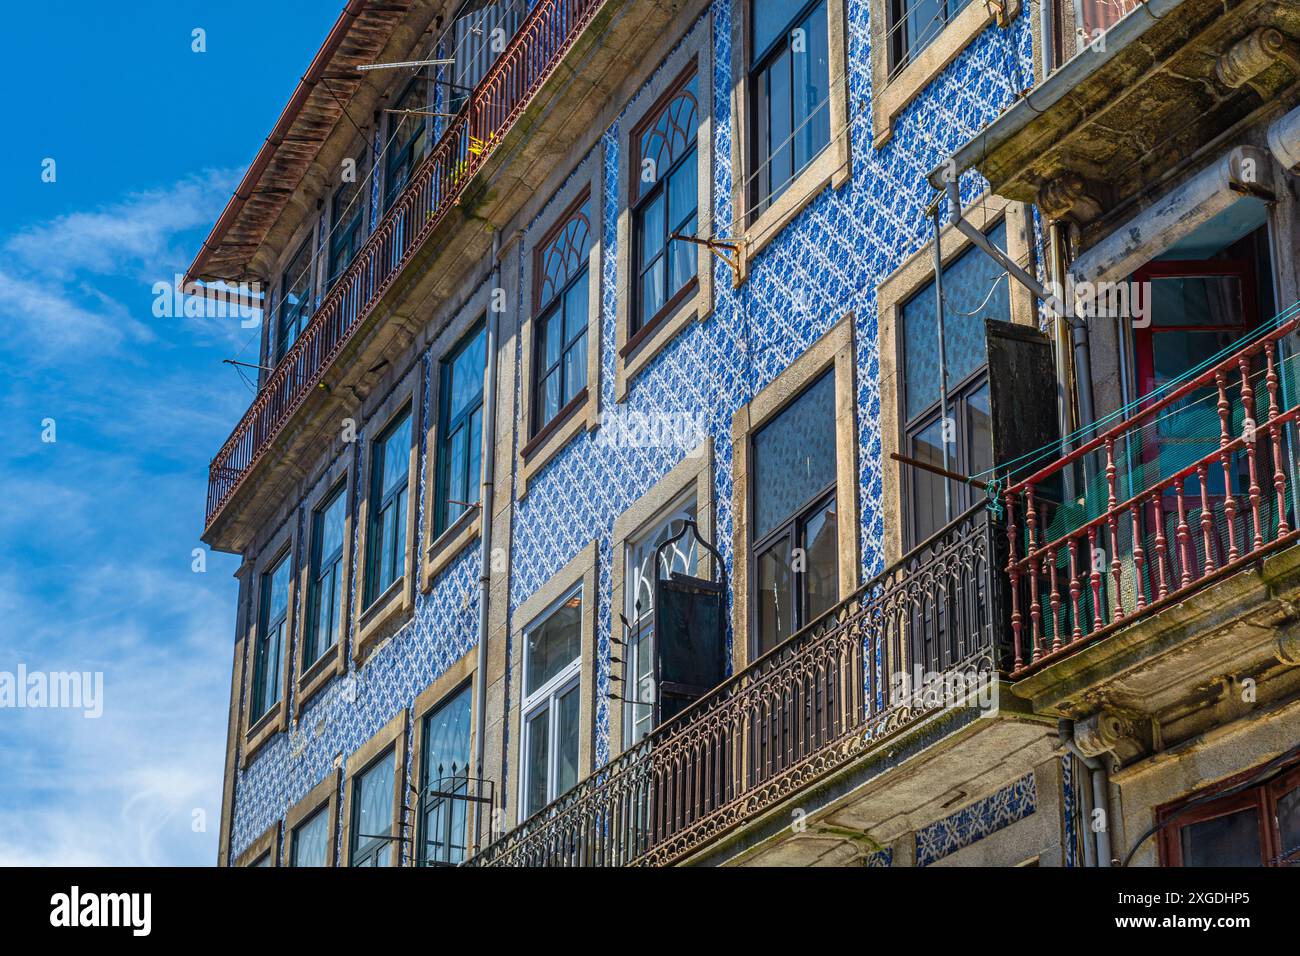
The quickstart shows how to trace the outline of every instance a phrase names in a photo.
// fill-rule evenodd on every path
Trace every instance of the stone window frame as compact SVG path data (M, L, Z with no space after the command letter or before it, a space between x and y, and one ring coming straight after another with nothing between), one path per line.
M323 808L328 815L330 837L328 845L327 867L337 866L337 840L338 832L339 791L342 775L338 768L330 769L325 777L285 813L282 846L282 866L289 867L293 843L293 834L296 829Z
M388 395L367 418L356 478L358 499L357 514L357 576L353 614L353 659L359 667L382 641L393 634L413 616L415 579L419 565L417 557L417 513L420 491L420 448L422 401L425 386L424 363L417 361L400 379ZM411 419L411 443L409 451L406 528L407 551L402 575L367 606L365 590L371 476L375 438L385 432L403 412L409 412Z
M241 766L246 768L259 750L276 734L288 728L289 694L294 684L291 678L294 646L298 638L296 603L298 596L298 569L301 559L297 530L298 510L289 510L283 526L270 538L262 553L269 556L261 558L255 563L251 583L250 606L252 610L249 623L245 667L245 697L242 707L241 721L243 746ZM282 651L279 702L264 714L253 716L252 711L258 641L261 633L264 593L263 576L282 559L289 561L288 608L286 619L286 637Z
M691 31L690 37L661 64L651 81L637 94L620 122L619 149L624 160L618 180L618 217L616 227L616 303L615 402L625 401L634 378L693 321L704 322L714 310L713 256L703 245L697 246L696 290L684 298L673 311L634 336L629 336L633 291L631 180L639 174L632 161L638 127L664 106L689 78L692 69L698 84L697 173L697 236L713 236L713 133L712 18L704 17Z
M425 594L432 590L434 580L467 548L480 539L482 502L468 509L453 521L440 534L434 535L434 518L441 416L441 378L444 361L463 341L473 327L481 321L491 321L493 286L486 280L455 313L453 318L438 334L429 348L430 360L428 418L425 424L426 451L420 571L420 587ZM484 395L483 413L486 418L488 396Z
M668 508L694 491L697 513L696 520L700 535L717 547L713 538L716 532L714 496L713 437L707 437L615 519L612 537L612 592L610 600L610 634L621 634L620 614L624 612L624 590L626 578L626 552L628 543L662 517ZM611 761L623 751L625 706L613 700L610 705L609 756ZM715 572L712 556L701 547L697 572L700 577L711 578Z
M882 513L884 521L884 562L886 567L904 556L903 514L904 502L903 465L890 457L901 449L905 422L902 415L902 341L899 333L902 305L934 279L933 244L932 238L878 285L877 292L882 486ZM963 215L984 233L1003 220L1007 223L1007 254L1033 272L1035 254L1032 206L993 195L986 194L967 209ZM1034 295L1009 276L1011 322L1038 328L1038 313ZM945 268L973 246L970 240L949 224L941 232L941 255Z
M353 798L357 778L391 749L394 757L393 832L394 841L393 866L402 866L406 855L404 831L404 803L407 735L409 711L404 707L382 728L347 758L343 770L342 837L340 854L341 866L351 866L351 844Z
M255 839L246 848L236 859L235 866L242 868L250 867L263 857L269 855L269 865L273 867L280 867L281 843L280 834L281 820L273 823Z
M603 223L604 219L603 146L598 144L579 164L564 186L549 200L548 211L525 230L521 267L521 286L523 297L520 313L521 381L517 426L522 444L517 454L516 500L523 500L531 481L560 451L582 432L597 429L601 417L601 351L603 319ZM536 312L536 263L538 251L584 202L589 203L591 221L591 246L588 259L589 313L587 335L587 384L580 396L534 436L531 429L536 368L533 341Z
M889 7L892 0L869 0L870 49L871 63L872 145L879 150L892 138L895 122L908 106L979 36L992 24L1007 25L1021 12L1021 0L1005 0L1006 15L999 12L996 0L988 3L972 0L912 59L891 80L889 66Z
M304 535L305 547L299 570L299 592L303 598L299 603L295 659L295 683L297 687L294 709L295 718L300 715L306 704L334 677L347 670L347 645L350 620L349 611L352 575L354 517L357 503L353 455L350 446L342 443L336 457L317 482L317 489L304 502L305 524ZM313 662L305 662L305 642L307 633L312 572L313 525L316 511L340 489L345 499L345 508L339 596L339 635L334 649Z
M858 461L857 366L855 355L854 313L850 310L777 377L734 413L731 426L733 487L732 673L740 673L751 661L751 558L752 489L751 485L752 435L786 408L813 381L833 369L836 410L836 499L838 512L837 529L839 544L839 601L845 600L857 587L861 578Z
M424 728L426 718L436 709L468 685L471 690L470 726L469 747L471 755L476 752L478 700L483 691L477 672L477 647L468 651L419 693L411 707L412 734L411 789L414 794L411 833L411 849L407 862L408 866L418 866L418 854L415 845L419 832L420 798L422 791ZM483 777L481 768L472 768L471 779ZM484 819L490 833L491 819Z
M509 703L509 742L506 779L515 782L508 788L503 788L502 801L508 804L509 827L524 822L517 816L523 804L522 742L523 660L524 634L562 599L581 586L582 600L579 684L580 693L579 783L594 771L597 708L596 704L597 652L596 617L598 608L597 542L592 541L514 610L511 628L511 669L520 679L511 681L512 699Z
M731 50L731 74L733 78L731 165L733 226L740 234L737 285L748 277L750 262L806 207L829 186L837 190L851 179L852 148L849 122L846 0L826 0L828 20L829 110L830 139L826 147L799 173L791 180L783 193L752 223L748 223L749 207L747 187L750 161L749 72L751 58L749 20L750 0L730 0L732 25Z

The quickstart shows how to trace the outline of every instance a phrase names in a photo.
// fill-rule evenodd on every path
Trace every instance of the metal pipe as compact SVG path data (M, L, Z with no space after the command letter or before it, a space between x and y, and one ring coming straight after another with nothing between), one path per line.
M478 606L478 643L476 657L476 677L478 688L475 697L475 759L476 775L479 780L485 780L485 738L489 617L488 613L491 585L494 473L497 391L498 313L490 304L487 313L485 334L486 364L484 375L484 410L482 436L480 508L480 564ZM500 232L494 230L492 248L493 266L490 278L490 289L495 289L500 278ZM476 827L475 839L478 844L481 836Z
M941 409L940 432L942 451L942 466L945 472L950 471L949 443L949 406L947 384L946 350L944 330L944 304L942 278L941 228L938 196L931 207L934 232L933 254L934 262L934 281L936 296L936 322L938 345ZM952 519L951 481L944 480L945 524Z

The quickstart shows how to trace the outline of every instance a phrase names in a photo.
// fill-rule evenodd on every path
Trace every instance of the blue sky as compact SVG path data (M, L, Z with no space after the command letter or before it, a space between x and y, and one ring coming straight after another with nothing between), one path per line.
M234 556L209 554L205 574L190 570L203 518L207 463L251 399L249 389L221 358L235 355L256 334L233 319L154 318L152 285L183 272L342 7L342 0L94 3L14 4L1 37L6 143L0 154L0 304L0 403L8 437L0 447L0 672L103 671L103 716L89 720L76 710L0 708L0 864L210 865L216 857L235 607ZM191 51L194 28L206 30L206 53ZM42 163L54 158L56 181L42 182ZM45 419L54 419L55 442L42 441ZM255 342L241 356L255 362Z

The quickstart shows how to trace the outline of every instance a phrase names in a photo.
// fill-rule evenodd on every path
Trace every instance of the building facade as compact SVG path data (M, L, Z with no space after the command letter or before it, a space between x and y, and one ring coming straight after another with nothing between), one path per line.
M242 556L219 859L229 865L1107 865L1286 864L1300 845L1300 561L1293 419L1300 79L1300 8L1288 0L987 0L350 0L191 268L189 279L260 282L266 292L257 398L211 465L204 541Z

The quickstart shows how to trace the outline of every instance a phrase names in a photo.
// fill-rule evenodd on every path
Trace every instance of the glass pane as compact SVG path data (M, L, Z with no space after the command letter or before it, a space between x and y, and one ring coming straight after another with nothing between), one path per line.
M944 268L944 340L949 386L954 387L987 363L984 324L986 319L1010 321L1008 281L994 261L973 247ZM912 419L940 400L938 338L934 286L931 281L902 307L905 372L904 391L906 419ZM987 234L993 245L1006 250L1006 227L1000 223Z
M919 468L909 468L913 491L911 504L913 536L912 545L919 544L941 528L945 522L944 499L944 479L929 471ZM936 419L911 437L910 455L919 461L939 467L943 467L942 424Z
M560 396L561 378L562 371L557 367L542 381L540 389L540 411L538 417L538 427L543 426L557 415L561 406Z
M329 817L328 808L321 808L309 820L296 828L293 832L290 865L296 867L323 867L328 865L331 835L329 827Z
M578 395L586 385L587 373L587 352L585 335L572 344L565 354L563 364L563 378L565 387L561 401L566 404Z
M696 274L698 258L697 247L688 242L677 240L670 244L669 260L670 264L669 289L670 294L675 294L687 284ZM681 235L694 235L696 230L696 219L693 215L679 230Z
M945 0L908 0L907 25L906 31L908 59L912 59L937 36L946 21L945 16Z
M587 329L590 305L587 278L585 273L566 290L563 310L564 314L564 344L572 343L580 336L585 335Z
M455 421L471 406L481 401L486 358L485 329L480 328L453 359L447 368L450 379L448 389L448 406L445 422L450 423Z
M285 555L269 573L267 590L268 600L267 608L263 620L268 625L287 614L288 592L290 577L290 566L289 555Z
M767 176L769 197L774 198L788 185L792 172L792 157L791 70L790 55L788 50L779 55L766 70L765 83L767 92L766 113L768 133L766 143L760 145L759 161L768 160Z
M318 552L321 560L326 563L334 555L342 550L346 507L346 494L340 490L320 514L320 541ZM323 568L318 567L318 572Z
M427 785L436 783L441 778L468 775L470 737L470 723L472 692L471 687L467 686L426 718L424 733L424 750L422 761Z
M447 460L446 507L447 523L454 521L466 509L462 503L466 501L466 459L468 452L468 430L463 424L455 433L448 437L448 444L446 452Z
M482 434L481 430L482 412L481 407L472 413L467 426L468 462L468 475L461 500L473 504L478 502L480 493L482 445Z
M411 425L409 412L388 431L383 439L380 453L382 466L381 471L380 497L385 497L398 486L405 483L408 475L411 438Z
M966 451L966 459L963 463L964 474L977 475L989 471L993 465L992 455L991 412L989 392L987 381L967 396L965 403L967 408L969 423L969 447Z
M1286 859L1300 853L1300 786L1281 796L1277 802L1277 819L1282 859Z
M792 43L793 89L792 93L794 170L799 171L828 144L830 129L829 104L828 20L824 3L819 3L799 26L805 32L800 43Z
M836 463L834 371L825 374L773 420L756 432L753 439L755 523L753 535L758 540L804 507L834 482Z
M526 756L526 793L525 816L530 816L547 805L547 782L549 713L545 708L529 717L527 729Z
M580 652L582 603L580 594L575 594L566 600L539 625L529 632L526 639L526 664L524 690L526 695L534 692L578 658Z
M662 308L666 300L664 294L664 279L665 261L661 257L641 276L640 303L640 312L639 325L643 325L651 320ZM681 243L674 243L675 247Z
M751 56L758 57L778 40L803 6L802 0L753 0L751 7L752 39Z
M353 860L370 849L382 844L383 848L375 856L373 865L388 866L391 859L392 843L394 784L394 754L390 752L361 774L356 783L355 799L357 803L355 832L353 836Z
M661 192L638 212L638 228L639 266L643 269L663 251L666 236L665 219L665 193Z
M792 592L791 554L789 539L782 539L760 555L757 562L757 628L758 654L765 653L794 633L794 614L792 604Z
M1180 836L1184 866L1206 867L1215 866L1261 866L1258 811L1252 807L1229 814L1182 827Z
M559 698L557 709L558 726L557 731L556 777L555 794L557 798L575 786L578 781L579 755L580 687L576 685Z
M557 363L563 351L563 313L561 308L556 308L538 323L541 363L539 372L545 373Z
M805 524L802 545L806 550L806 566L805 589L808 613L804 623L810 623L821 614L834 606L838 601L838 530L835 501L833 497L826 505L820 507L810 516Z

